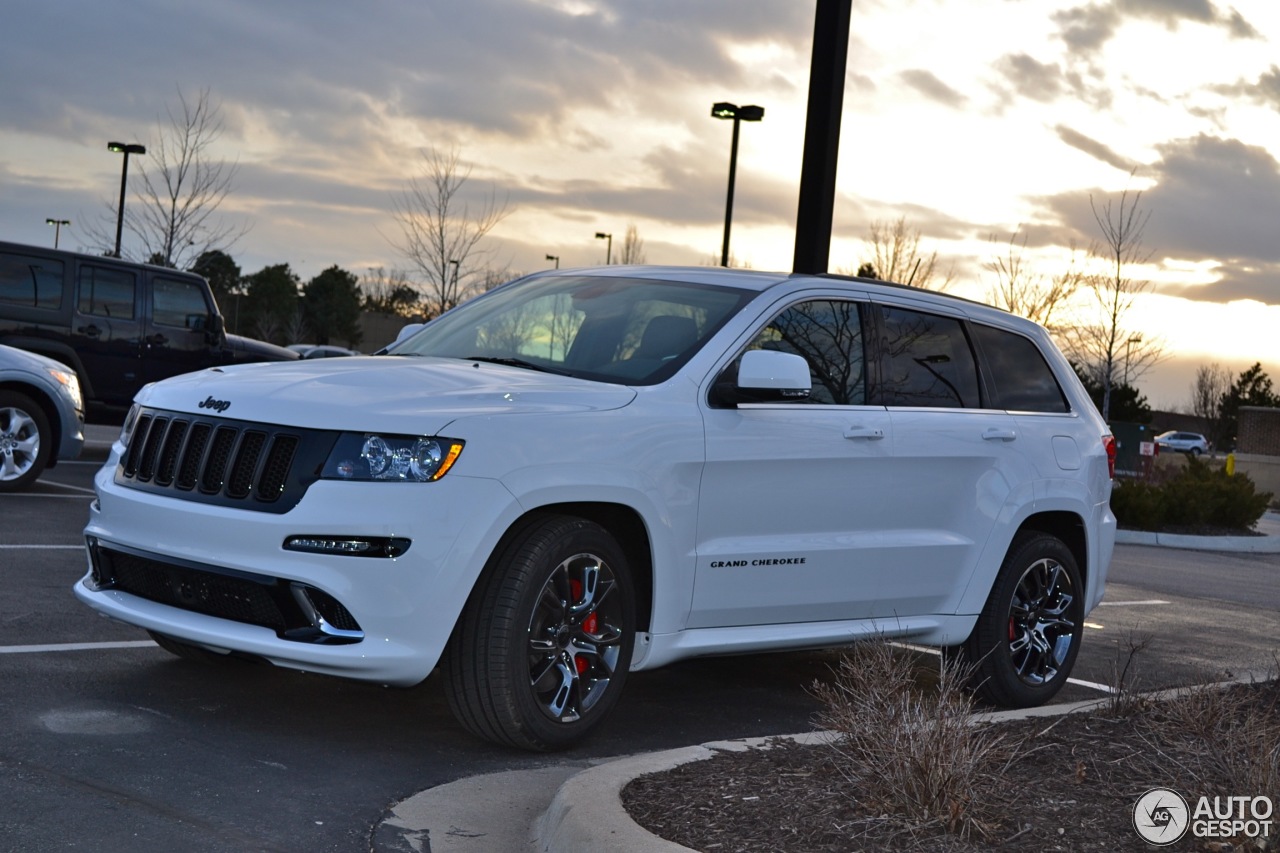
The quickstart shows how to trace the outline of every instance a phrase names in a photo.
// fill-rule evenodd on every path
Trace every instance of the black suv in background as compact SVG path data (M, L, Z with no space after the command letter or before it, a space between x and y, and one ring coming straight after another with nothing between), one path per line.
M78 375L90 421L109 422L122 418L137 391L146 383L211 366L247 362L292 360L298 354L283 347L226 333L223 320L206 280L192 273L116 259L4 242L0 242L0 343L49 356L73 368Z

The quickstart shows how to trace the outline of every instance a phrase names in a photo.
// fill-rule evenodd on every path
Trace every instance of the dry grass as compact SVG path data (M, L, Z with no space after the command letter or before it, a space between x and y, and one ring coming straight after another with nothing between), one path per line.
M1017 746L990 728L971 724L974 699L965 689L971 673L958 662L943 659L935 686L920 687L911 662L912 656L886 643L864 643L843 654L830 683L818 682L811 689L824 706L818 717L819 725L838 734L832 746L838 756L836 764L865 807L898 815L912 832L939 825L955 835L987 838L996 820L987 791L994 777L1015 752Z

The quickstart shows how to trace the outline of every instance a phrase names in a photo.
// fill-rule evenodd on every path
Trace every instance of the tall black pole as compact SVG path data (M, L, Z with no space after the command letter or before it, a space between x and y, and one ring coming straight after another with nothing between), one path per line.
M740 119L736 114L733 119L731 150L729 166L727 197L725 209L725 218L722 248L721 267L727 267L729 258L730 235L736 173L736 163L739 139Z
M129 154L127 147L123 152L123 161L119 205L118 210L114 257L121 258L121 246L124 204L125 204Z
M816 7L805 139L798 207L793 268L794 272L815 274L827 272L829 260L841 118L852 0L816 0Z

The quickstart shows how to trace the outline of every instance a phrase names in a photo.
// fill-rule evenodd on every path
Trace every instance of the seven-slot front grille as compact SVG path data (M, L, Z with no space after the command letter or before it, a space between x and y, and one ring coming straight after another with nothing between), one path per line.
M182 499L282 514L295 506L311 483L315 481L338 435L334 432L300 429L148 409L140 411L114 478L117 484Z

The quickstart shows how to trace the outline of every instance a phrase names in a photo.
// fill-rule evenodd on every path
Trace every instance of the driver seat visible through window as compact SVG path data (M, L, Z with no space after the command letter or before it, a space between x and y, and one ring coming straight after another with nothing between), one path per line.
M652 318L646 326L639 345L631 359L643 359L664 360L677 356L697 340L697 327L694 318L669 315L661 315Z

